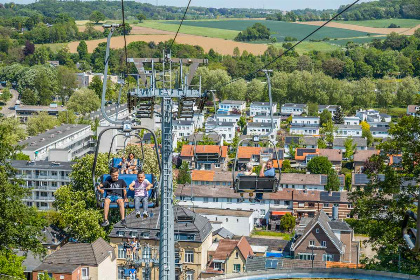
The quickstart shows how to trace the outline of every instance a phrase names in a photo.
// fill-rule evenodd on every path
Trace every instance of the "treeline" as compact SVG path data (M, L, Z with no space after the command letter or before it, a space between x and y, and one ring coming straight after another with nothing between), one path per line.
M380 0L378 1L366 2L357 4L341 15L338 19L345 20L363 20L386 19L398 18L415 19L420 19L420 2L417 0ZM346 8L348 6L344 5L337 10L317 10L311 9L297 10L293 10L285 14L281 13L277 13L271 14L266 17L267 20L287 21L291 22L300 21L316 21L321 20L325 21L330 19L334 15Z
M270 37L270 29L260 23L255 23L254 25L241 32L235 37L235 41L249 41L264 40L268 40Z
M77 20L88 20L92 12L97 10L104 14L107 19L118 20L122 20L121 5L121 1L67 1L45 0L40 0L35 3L24 5L11 3L5 4L0 4L0 18L14 16L25 16L29 13L35 12L45 16L53 18L59 13L66 13ZM146 3L141 3L134 1L127 1L124 3L125 9L125 16L127 20L136 20L136 16L140 13L144 14L147 19L162 20L175 20L183 18L184 9L179 7L167 6L156 6ZM219 16L223 17L238 18L259 18L264 17L266 11L253 9L229 8L218 8L190 7L187 14L186 18L189 19L215 18Z

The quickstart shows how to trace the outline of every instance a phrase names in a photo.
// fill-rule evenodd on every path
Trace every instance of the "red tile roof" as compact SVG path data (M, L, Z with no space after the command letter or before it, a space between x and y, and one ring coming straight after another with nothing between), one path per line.
M192 173L192 181L214 181L214 179L215 171L207 170L193 170Z
M319 156L323 156L328 158L329 161L334 162L341 162L342 160L342 153L340 149L318 149Z
M260 155L261 147L247 147L241 146L239 147L238 148L238 159L252 159L250 158L254 155Z
M379 154L380 151L378 150L357 150L354 155L354 162L363 162L367 161L370 157L376 154Z
M237 247L245 259L250 255L254 254L250 245L244 236L240 238L242 239L238 240L221 239L217 248L213 256L213 259L220 260L224 260L228 259L236 247Z
M216 145L198 145L197 144L195 153L215 153L220 154L221 149L221 157L227 158L227 151L228 147L223 145L220 150L220 148L220 146ZM184 157L192 157L194 153L194 145L183 145L181 152L181 156Z

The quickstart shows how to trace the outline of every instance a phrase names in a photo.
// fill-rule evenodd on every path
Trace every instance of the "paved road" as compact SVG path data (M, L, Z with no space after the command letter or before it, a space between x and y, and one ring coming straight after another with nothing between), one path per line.
M19 93L15 90L14 89L10 89L11 95L12 93L12 98L8 101L6 105L5 104L0 112L3 114L7 117L14 116L15 114L14 106L18 97Z

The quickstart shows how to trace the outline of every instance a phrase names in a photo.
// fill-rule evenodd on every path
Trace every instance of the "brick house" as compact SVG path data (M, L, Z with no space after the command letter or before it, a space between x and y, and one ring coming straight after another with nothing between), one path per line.
M113 247L101 238L92 243L68 243L61 248L45 258L39 266L33 270L33 279L38 279L38 275L46 273L55 280L111 280L115 280L117 276L116 256L115 256Z
M292 256L296 259L320 261L330 261L352 263L359 263L359 246L357 242L353 241L353 231L348 224L337 219L330 219L322 209L315 216L306 226L301 236L298 237L293 243L291 247Z
M378 150L357 150L353 156L354 164L354 171L355 173L359 173L363 172L363 167L366 161L372 156L376 154L377 155L378 155L380 151Z
M190 162L191 166L196 169L207 170L214 170L221 171L226 169L226 161L228 148L227 146L209 145L183 145L180 156L182 160Z

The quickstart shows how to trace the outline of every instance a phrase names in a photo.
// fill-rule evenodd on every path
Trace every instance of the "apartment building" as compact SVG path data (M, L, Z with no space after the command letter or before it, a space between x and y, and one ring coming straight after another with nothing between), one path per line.
M174 120L172 123L173 134L174 133L178 139L184 139L194 134L194 122L190 120Z
M41 210L48 210L53 208L52 204L55 200L54 193L58 188L69 183L70 181L69 175L72 170L72 166L75 162L62 162L40 161L13 160L11 163L12 167L18 170L16 176L24 181L23 187L32 188L31 194L28 198L24 199L25 203L29 206L34 206Z
M337 110L340 106L338 105L318 105L318 114L321 114L324 110L328 110L331 114L333 116L335 115Z
M360 118L356 116L345 116L344 119L344 123L342 124L347 125L359 125L360 122Z
M83 156L93 151L93 138L92 140L93 133L90 125L74 124L65 124L49 130L36 136L29 137L25 140L18 143L20 146L24 146L22 152L30 157L31 160L40 161L42 160L63 162L72 160Z
M376 110L370 109L364 110L366 109L356 110L356 117L359 117L360 121L375 122L391 122L391 116L388 115L380 112Z
M219 108L217 112L219 114L227 114L234 111L241 112L245 111L246 107L246 103L245 101L233 100L223 100L223 101L219 103Z
M205 125L206 134L207 133L214 132L216 133L223 138L223 140L227 142L227 143L231 143L233 139L235 136L238 126L236 122L225 122L207 121Z
M286 103L281 106L281 114L284 115L302 115L303 113L307 113L307 105L305 104L298 104L290 103Z
M250 116L252 117L261 115L264 116L269 116L272 111L273 114L277 112L277 105L276 103L272 104L271 109L270 111L270 103L268 102L252 102L250 105Z
M319 117L311 116L293 116L291 124L293 126L298 126L315 127L319 127L320 123L320 119Z
M367 141L365 138L359 137L351 137L351 138L353 142L353 146L355 143L356 147L356 150L367 150ZM340 150L343 152L345 152L345 145L344 145L347 139L348 138L334 138L333 145L333 149Z
M240 114L216 114L214 117L215 121L220 122L238 122L241 116Z
M267 123L271 124L272 120L271 121L271 116L267 115L256 115L252 117L252 121L258 123ZM275 127L278 131L280 129L281 121L281 117L279 116L273 116L273 121L275 125Z
M311 136L316 136L320 134L320 130L319 126L315 126L299 125L293 125L293 123L290 127L290 134L294 135Z
M15 108L16 117L18 118L21 123L26 123L30 117L37 114L42 112L46 112L49 115L54 116L58 116L59 113L67 111L68 110L64 107L59 106L56 104L50 104L49 106L45 106L25 105L16 105Z
M246 133L246 135L252 136L253 135L264 136L268 136L275 144L276 142L277 129L274 126L273 128L271 123L266 123L252 122L247 124Z
M159 275L159 239L160 233L159 214L160 208L149 209L150 217L146 219L136 218L134 212L130 214L126 217L127 227L122 226L120 221L116 224L109 235L110 241L117 257L117 280L124 280L132 276L132 279L158 279ZM175 220L174 224L175 238L175 265L176 279L180 279L195 280L201 278L201 274L206 270L206 265L208 261L208 250L212 244L212 228L210 223L207 219L191 210L178 206L174 206L174 212ZM187 217L191 218L191 222L180 222L181 218L185 219Z
M226 157L227 159L228 146L208 145L183 145L180 155L181 159L190 163L190 166L196 169L203 170L208 170L223 171L227 169L227 164Z
M338 124L340 125L336 125L337 129L338 130L334 132L334 136L337 137L361 137L362 135L362 129L361 125L348 125Z

